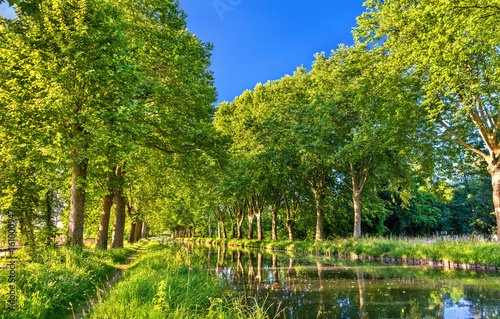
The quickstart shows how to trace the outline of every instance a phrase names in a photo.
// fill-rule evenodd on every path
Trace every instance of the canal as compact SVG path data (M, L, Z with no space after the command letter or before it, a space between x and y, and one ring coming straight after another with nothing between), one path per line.
M234 290L243 298L255 298L260 305L267 309L271 318L385 318L500 318L500 275L457 270L444 270L426 267L389 264L306 254L264 251L195 244L188 244L192 253L204 258L198 258L206 263L206 269L212 272L220 278L220 283L228 289Z

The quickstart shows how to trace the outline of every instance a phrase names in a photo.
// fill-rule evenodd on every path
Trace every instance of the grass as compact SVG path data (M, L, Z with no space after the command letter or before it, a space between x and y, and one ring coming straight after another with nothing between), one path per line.
M267 318L266 310L259 306L253 299L237 297L234 292L224 289L213 274L206 271L202 266L206 257L191 253L186 247L174 245L162 245L157 242L150 242L143 253L125 273L119 283L109 290L101 302L92 310L89 318L97 319L112 318L122 319L133 318L243 318Z
M75 309L95 295L98 288L102 288L108 280L115 274L117 269L129 254L148 241L143 240L133 245L128 245L124 248L113 250L94 252L79 249L63 248L40 251L35 255L31 255L22 250L16 251L16 310L11 311L7 308L8 292L9 286L7 268L3 268L0 272L0 318L64 318L72 313L70 302ZM8 263L7 258L2 258L0 264Z
M366 238L316 242L314 241L264 241L241 239L187 238L183 240L192 240L201 241L214 244L231 244L246 247L251 247L276 250L285 250L297 252L315 253L346 254L354 254L362 256L380 257L409 258L440 260L447 260L458 263L481 263L491 265L495 267L500 267L500 244L493 242L489 242L473 240L441 241L432 242L412 241L404 239Z

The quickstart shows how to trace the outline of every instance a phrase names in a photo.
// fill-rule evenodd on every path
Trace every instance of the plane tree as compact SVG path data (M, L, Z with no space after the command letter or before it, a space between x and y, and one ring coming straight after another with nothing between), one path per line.
M85 209L86 190L89 186L88 172L89 163L102 162L95 167L103 167L102 179L110 182L103 183L105 190L102 205L104 223L107 218L112 196L118 209L115 215L116 233L116 247L122 247L126 209L125 186L127 161L142 147L152 148L159 152L193 158L214 150L212 117L215 92L212 75L208 70L211 45L203 43L186 29L185 15L174 1L105 1L81 0L74 2L62 0L41 2L36 18L19 10L17 19L10 21L2 18L0 30L2 37L0 60L2 65L0 93L6 106L6 121L12 121L12 113L19 118L24 111L29 124L19 128L19 134L29 134L29 126L48 128L34 141L30 141L34 147L52 149L68 163L66 169L72 172L71 190L69 200L68 243L82 246Z
M384 62L386 57L383 52L371 50L365 45L359 44L352 47L341 46L327 58L323 55L317 55L310 74L313 83L311 96L317 108L325 108L330 127L334 133L331 150L334 169L347 188L351 191L354 214L354 238L361 236L362 210L360 198L371 179L374 183L378 177L386 176L378 179L387 186L403 177L399 172L407 169L405 161L409 161L405 146L417 128L417 122L412 120L418 117L409 106L414 105L419 95L413 92L413 82L388 69Z
M388 53L394 67L405 71L407 77L417 77L421 82L423 93L421 101L414 106L432 123L439 128L439 134L422 134L421 138L426 139L438 137L443 141L458 145L484 159L487 164L487 169L492 178L493 200L498 225L500 221L500 141L499 137L500 119L498 90L500 59L498 41L500 21L500 2L496 0L485 2L469 0L428 1L394 0L386 1L372 0L365 3L367 10L358 20L359 27L355 31L357 39L379 46ZM497 234L500 240L500 227L497 227Z

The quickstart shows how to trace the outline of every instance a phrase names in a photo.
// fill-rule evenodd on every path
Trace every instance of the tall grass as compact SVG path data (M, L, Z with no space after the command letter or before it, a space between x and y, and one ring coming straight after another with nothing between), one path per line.
M0 310L1 318L48 318L52 319L63 318L72 313L70 303L76 308L95 295L98 288L102 288L108 280L113 276L121 262L134 250L148 241L144 240L134 245L128 245L124 248L114 250L94 252L79 249L63 248L42 250L35 255L29 254L22 250L16 252L16 310L10 311L7 304L9 288L7 268L3 268L0 272ZM0 264L6 263L6 259L2 259Z
M119 319L134 318L174 318L178 319L185 318L267 318L266 311L259 306L255 301L240 299L233 292L223 288L217 278L202 267L204 256L199 256L190 252L186 247L180 247L176 245L162 245L156 242L151 242L145 251L125 273L121 281L106 294L104 298L91 312L90 318L115 318Z

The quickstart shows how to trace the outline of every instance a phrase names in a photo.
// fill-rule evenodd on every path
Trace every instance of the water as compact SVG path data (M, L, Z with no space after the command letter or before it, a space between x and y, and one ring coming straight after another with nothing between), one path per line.
M271 318L382 318L500 318L500 274L484 274L455 270L442 270L430 268L348 260L339 258L301 254L289 254L264 251L233 249L217 246L190 245L194 254L202 256L207 269L219 276L222 284L244 296L256 298L259 304L267 308Z

